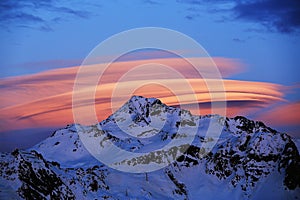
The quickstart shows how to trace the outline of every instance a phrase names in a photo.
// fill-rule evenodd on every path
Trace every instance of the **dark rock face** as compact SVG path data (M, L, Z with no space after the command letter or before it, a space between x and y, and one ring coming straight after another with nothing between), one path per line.
M151 123L151 119L149 117L150 111L150 107L151 107L156 104L161 105L161 102L158 100L154 100L146 98L145 99L140 97L141 96L134 96L128 101L129 113L132 114L132 121L136 123L141 125L145 124L148 125ZM141 101L142 98L145 101Z
M72 190L76 188L76 184L81 183L84 189L82 193L97 192L99 189L104 190L109 190L109 186L106 185L105 180L107 170L103 169L99 166L95 166L91 168L84 169L80 168L76 169L72 168L61 169L58 162L49 162L44 159L42 155L34 151L27 152L16 150L10 154L12 155L7 154L5 161L1 161L0 166L0 176L6 180L17 181L18 187L17 192L21 198L30 200L35 199L78 199Z
M174 184L176 187L176 189L172 192L177 194L185 197L184 198L184 199L188 199L188 198L187 194L188 195L186 187L184 183L179 182L170 170L166 170L166 172L165 172L169 178Z
M300 158L299 153L295 145L292 141L289 141L285 146L280 163L279 168L279 170L281 170L285 171L285 176L284 183L287 187L287 188L292 190L298 188L296 187L300 187Z
M37 153L36 151L26 152L22 152L16 149L7 160L7 162L1 162L1 174L11 175L15 173L20 181L20 186L17 192L18 192L21 198L28 199L45 199L48 197L52 199L74 199L75 197L71 190L66 186L56 173L50 168L54 167L49 163L45 161L41 154ZM10 176L3 176L9 180ZM11 173L6 173L10 171Z

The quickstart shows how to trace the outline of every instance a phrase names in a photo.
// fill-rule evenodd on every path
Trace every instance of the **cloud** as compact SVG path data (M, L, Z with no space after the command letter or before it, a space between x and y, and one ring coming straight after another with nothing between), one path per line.
M16 105L2 108L0 115L2 125L8 128L27 127L59 126L63 126L73 122L72 115L72 92L70 91L61 94L48 96L46 91L45 97L24 103L22 102ZM283 93L277 91L281 87L278 85L266 84L266 83L225 80L224 83L226 91L226 99L221 98L216 101L228 101L228 115L233 116L239 114L245 114L250 111L252 112L263 107L282 100ZM180 87L180 85L184 85L182 80L171 80L161 81L170 86L177 92L176 96L167 91L162 89L155 85L151 85L140 89L133 94L138 95L142 95L146 97L155 97L159 98L165 103L172 106L178 106L178 99L183 99L181 106L189 106L195 103L199 103L201 109L200 114L210 114L210 108L203 104L211 103L211 93L218 93L219 91L208 91L203 80L190 79L188 80L193 86L198 85L195 89L197 101L195 102L193 94L186 94L186 88ZM116 96L121 100L118 100L112 109L111 101L112 92L116 85L115 83L109 83L97 88L95 100L99 120L102 120L109 116L112 112L121 106L129 98L121 98L124 96ZM139 85L141 81L118 82L118 87L122 88L122 91L127 92L132 86ZM90 106L91 102L82 95L81 103L82 111L86 110ZM263 90L258 93L256 91L258 86ZM6 130L3 126L1 130ZM87 112L82 112L83 115ZM156 82L154 79L152 82ZM213 82L215 80L209 80ZM89 116L86 116L87 120Z
M0 75L0 78L11 76L15 76L19 74L24 75L24 69L26 69L26 74L31 74L36 73L47 70L81 65L84 59L81 59L61 59L40 61L30 62L21 63L8 66ZM132 51L121 56L115 61L118 62L125 61L144 60L148 60L153 59L154 61L158 59L167 58L179 58L178 54L184 54L185 57L190 57L193 55L193 51L183 50L175 50L172 52L149 48L144 49ZM86 64L93 64L102 63L106 61L114 58L114 56L108 55L104 56L100 56L91 58L90 57ZM221 64L228 63L225 65L231 65L236 66L239 61L238 59L231 59L225 62L225 58L215 58L215 62ZM238 67L241 70L243 70L243 65L242 67L240 63ZM235 73L237 73L240 71L236 68Z
M293 32L300 27L300 1L294 0L287 0L283 1L279 0L268 0L260 1L242 1L235 6L232 10L235 12L236 18L241 19L247 20L252 22L256 22L260 23L266 27L271 30L275 29L280 32L287 33Z
M200 113L205 114L210 113L210 103L212 100L211 95L213 94L217 97L212 101L219 102L228 101L228 115L233 116L239 114L244 114L258 110L279 101L283 101L283 91L285 87L277 84L258 82L231 80L224 80L225 96L216 84L219 80L213 79L209 79L205 81L195 75L195 71L183 59L175 58L164 58L160 59L129 61L125 61L113 63L105 73L105 76L100 80L96 91L95 104L99 121L107 118L110 114L127 100L128 91L136 86L140 86L133 94L159 98L165 103L172 106L178 106L178 100L181 99L182 106L190 108L197 113L198 111L193 109L193 105L198 104L201 108ZM73 123L72 102L72 94L75 77L79 67L74 67L64 68L46 71L38 74L0 79L0 90L1 94L0 101L0 126L2 131L7 131L33 127L38 128L53 126L54 127L65 126L66 124ZM241 70L242 64L235 59L221 58L214 58L223 76L229 76ZM184 75L185 79L176 77L167 71L159 71L159 73L154 69L156 65L151 64L144 70L136 71L132 74L129 73L137 66L143 66L149 62L163 64L168 66ZM98 64L84 67L87 69L82 84L88 83L95 75L94 69L103 68L105 64ZM80 91L82 93L80 103L83 115L87 112L84 112L93 101L86 97L86 92L90 88ZM209 69L207 58L195 58L201 65L202 70ZM118 91L116 104L111 105L111 97L114 91ZM196 96L191 95L185 86L186 82L190 84L196 95ZM128 71L128 78L123 80L121 75L126 73ZM143 85L145 81L152 84ZM207 84L211 86L209 92ZM87 120L90 116L84 116Z
M66 1L62 1L58 2L53 0L46 1L48 0L35 1L19 0L18 1L14 0L9 1L3 0L5 1L0 1L0 21L3 28L9 30L12 25L18 27L38 29L44 31L50 31L53 29L51 27L53 24L58 22L69 17L83 18L85 19L89 17L90 13L86 7L91 5L83 2L74 2L71 4ZM49 17L54 15L57 17L51 18Z
M256 117L258 119L266 122L271 125L275 126L292 125L299 125L300 119L300 114L299 116L300 110L300 101L297 102L285 103L277 106L274 108L268 111L263 113Z
M49 96L60 94L66 92L72 91L75 77L79 67L73 67L63 68L50 70L36 74L6 78L0 79L0 90L2 93L0 100L1 100L0 108L3 107L12 106L19 103L21 97L23 103L44 97L45 93ZM102 79L102 83L111 83L119 81L119 80L123 74L137 66L150 63L159 63L164 65L171 66L180 73L184 74L186 78L198 78L199 76L193 67L183 59L175 58L163 58L159 59L151 59L127 61L114 62L107 70L104 77ZM222 77L228 77L234 74L239 73L244 70L243 65L238 59L233 59L218 57L213 58L220 71ZM145 70L138 75L132 75L129 80L141 80L151 76L157 76L156 71L148 69L147 74ZM209 67L211 62L209 58L194 58L193 60L198 61L198 62L203 70L211 68ZM166 71L162 72L160 71L159 75L164 78L173 76ZM85 74L88 79L94 75L93 67L90 71ZM96 65L90 65L96 67L103 68L106 64L98 64ZM51 65L54 61L49 61Z
M258 114L255 118L257 120L263 121L264 122L268 125L279 130L280 131L289 133L292 137L299 138L300 136L300 114L299 116L300 110L300 101L296 101L298 102L290 102L282 103L273 107L262 113Z
M26 68L26 74L32 74L44 71L53 69L62 68L81 65L83 59L54 59L56 60L37 61L31 62L27 62L11 65L6 68L5 71L0 74L0 78L4 78L6 77L19 75L24 75L24 71ZM12 71L9 70L12 69Z
M181 2L187 3L200 6L206 6L210 11L214 11L216 13L222 13L228 15L230 20L235 19L242 20L250 22L254 22L263 25L269 31L275 31L283 33L290 33L299 31L300 25L300 1L294 0L287 0L283 1L279 0L264 0L242 1L237 0L233 1L225 0L218 1L214 0L209 1L197 0L182 0Z

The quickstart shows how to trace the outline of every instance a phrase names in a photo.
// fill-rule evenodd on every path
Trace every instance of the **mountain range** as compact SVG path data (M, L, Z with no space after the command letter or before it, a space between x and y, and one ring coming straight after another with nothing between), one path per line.
M165 105L159 99L134 96L107 119L94 125L88 126L73 124L56 131L48 138L31 148L23 150L16 149L12 153L0 153L0 199L275 199L300 199L300 156L295 141L288 134L279 132L258 121L253 121L241 116L230 118L217 115L194 116L189 111ZM220 134L208 134L207 129L217 126L222 126ZM97 153L96 149L105 151L105 154ZM118 148L121 153L114 151Z

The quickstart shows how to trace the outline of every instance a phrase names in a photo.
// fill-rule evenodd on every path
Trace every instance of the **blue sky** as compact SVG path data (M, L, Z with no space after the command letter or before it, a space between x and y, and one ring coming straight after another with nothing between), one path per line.
M220 57L238 59L244 66L243 72L233 75L229 78L237 80L268 82L287 86L289 91L285 92L285 101L291 103L300 102L300 70L299 66L300 60L299 52L300 42L300 2L296 0L254 0L250 1L208 0L168 0L164 1L148 0L141 0L123 1L119 0L103 1L83 1L45 0L37 1L25 0L13 1L5 0L0 2L0 78L4 79L8 77L27 75L49 70L79 65L92 49L102 41L115 34L129 29L143 27L162 27L179 31L191 37L203 46L212 57ZM294 124L292 130L298 130L299 126Z
M289 10L294 7L297 1L266 1L265 5L258 3L233 3L236 1L196 1L166 1L162 3L154 1L144 1L138 0L127 2L114 0L105 2L93 1L74 1L70 4L66 1L40 1L36 2L22 1L1 1L1 47L0 63L1 67L1 77L26 74L69 65L80 61L100 42L112 35L128 29L147 26L155 26L173 29L181 32L195 39L208 51L211 56L219 56L237 58L243 60L247 66L248 73L240 74L238 78L265 81L269 81L287 84L292 84L299 80L297 76L299 70L297 66L300 60L297 49L300 45L299 32L299 20L292 17L299 17L299 4L295 9L296 14L290 16L285 16L284 9ZM46 63L55 60L61 60L57 65L47 66ZM290 18L298 22L291 23ZM282 4L290 4L290 6L282 6Z

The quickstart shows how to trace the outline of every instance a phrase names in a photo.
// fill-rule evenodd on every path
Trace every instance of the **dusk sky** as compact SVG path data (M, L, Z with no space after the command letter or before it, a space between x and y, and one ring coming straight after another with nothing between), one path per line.
M0 1L0 79L0 151L36 143L57 128L61 128L72 123L72 91L77 70L85 58L99 43L113 35L133 28L152 27L160 27L175 30L187 35L202 45L215 62L223 76L228 104L228 116L243 115L255 120L260 120L280 131L287 132L292 136L300 138L300 65L300 36L300 0L274 0L232 1L176 0L170 1L143 0L123 1L119 0L103 1L63 1L50 0L32 1L28 0L10 1ZM195 79L189 66L181 60L167 53L153 50L131 53L114 63L116 67L107 73L107 78L102 83L107 92L96 94L96 109L100 114L99 120L105 119L110 113L108 100L115 83L117 75L139 64L147 63L149 59L165 64L185 74L188 80L198 93L206 94L207 90L202 80ZM160 90L157 85L150 88L141 88L137 94L159 98L168 105L176 105L173 94L165 90L161 93L156 92ZM209 112L208 105L210 100L202 97L186 104L199 103L205 114ZM175 79L170 79L168 84L180 86L181 82ZM131 84L138 84L131 82L124 82L122 87L126 89ZM198 60L206 67L205 60ZM143 72L138 78L143 81ZM182 88L180 95L184 95L184 88ZM148 74L154 73L149 70Z

